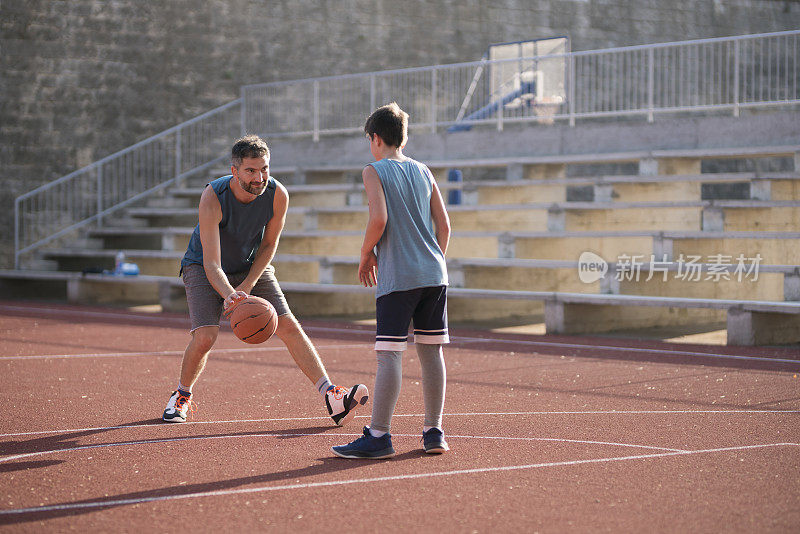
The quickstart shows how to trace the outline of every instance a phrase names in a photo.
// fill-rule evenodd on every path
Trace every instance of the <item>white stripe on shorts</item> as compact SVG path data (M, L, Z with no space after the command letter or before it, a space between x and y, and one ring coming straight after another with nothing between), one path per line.
M407 342L405 341L400 342L384 341L376 341L374 350L379 351L405 351L407 348Z
M424 344L445 344L450 343L449 336L446 332L445 334L433 335L415 334L414 339L415 343Z

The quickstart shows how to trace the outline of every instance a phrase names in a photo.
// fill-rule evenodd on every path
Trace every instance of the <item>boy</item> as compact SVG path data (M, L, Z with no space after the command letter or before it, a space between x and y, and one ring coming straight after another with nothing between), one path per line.
M373 459L387 458L396 454L389 435L391 419L399 395L402 375L401 356L407 345L409 323L413 318L415 347L421 364L425 410L423 441L425 453L440 454L449 450L442 429L441 421L444 402L446 373L441 345L449 342L446 311L447 270L444 257L450 237L450 222L440 191L430 171L425 165L403 155L402 150L407 140L408 116L395 102L376 110L367 120L364 128L375 162L365 167L362 176L369 204L369 218L362 247L358 273L360 282L369 287L376 285L376 333L377 369L370 426L363 429L363 436L346 445L331 447L339 457Z
M278 315L277 336L283 341L297 365L324 398L328 412L335 424L341 426L354 417L356 406L365 404L369 396L366 386L358 384L349 389L332 385L320 357L288 306L271 265L285 221L288 204L287 190L269 174L270 153L267 144L257 136L251 135L237 140L231 151L231 174L212 181L203 191L199 206L199 222L192 235L181 265L192 327L192 338L184 353L178 387L170 397L162 417L166 422L184 422L192 405L192 388L202 371L218 335L220 315L251 294L264 298L273 305Z

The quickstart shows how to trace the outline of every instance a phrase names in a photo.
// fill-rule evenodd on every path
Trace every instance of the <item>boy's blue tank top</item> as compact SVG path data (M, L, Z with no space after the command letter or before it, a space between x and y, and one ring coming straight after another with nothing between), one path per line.
M370 164L376 171L381 181L386 202L388 218L384 232L376 247L378 265L376 298L394 292L425 287L447 285L448 281L445 259L436 239L431 209L432 176L427 166L412 159L401 161L385 159Z
M222 270L227 274L245 272L249 270L261 243L266 225L273 216L273 205L276 187L276 183L273 177L269 177L265 192L249 203L243 203L236 199L230 187L232 176L228 175L214 180L208 184L217 195L222 211L222 218L219 225ZM203 253L198 223L192 234L187 250L181 262L181 267L191 264L203 264Z

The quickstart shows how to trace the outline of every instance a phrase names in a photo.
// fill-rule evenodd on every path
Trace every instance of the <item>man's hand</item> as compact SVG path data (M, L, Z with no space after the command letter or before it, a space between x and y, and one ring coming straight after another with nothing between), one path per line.
M235 305L248 297L248 294L241 290L237 290L229 295L224 299L223 308L224 311L223 314L226 317L232 312Z
M377 257L373 251L369 251L368 253L362 254L359 265L358 274L360 282L366 287L372 287L377 285Z

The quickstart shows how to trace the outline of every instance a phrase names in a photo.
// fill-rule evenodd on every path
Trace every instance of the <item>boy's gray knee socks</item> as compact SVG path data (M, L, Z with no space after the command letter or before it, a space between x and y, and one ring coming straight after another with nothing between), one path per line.
M402 375L402 351L377 351L377 369L375 383L372 393L372 415L370 427L383 432L389 432L392 418L401 389ZM424 426L441 428L446 386L446 369L440 345L415 344L417 354L420 361L425 409Z
M422 376L423 393L425 409L425 415L424 426L442 428L442 415L444 403L446 386L446 370L441 345L430 345L417 343L415 347L420 361Z
M402 351L386 351L378 350L377 355L377 369L375 383L372 393L372 415L370 428L389 433L392 416L399 396L402 378Z

